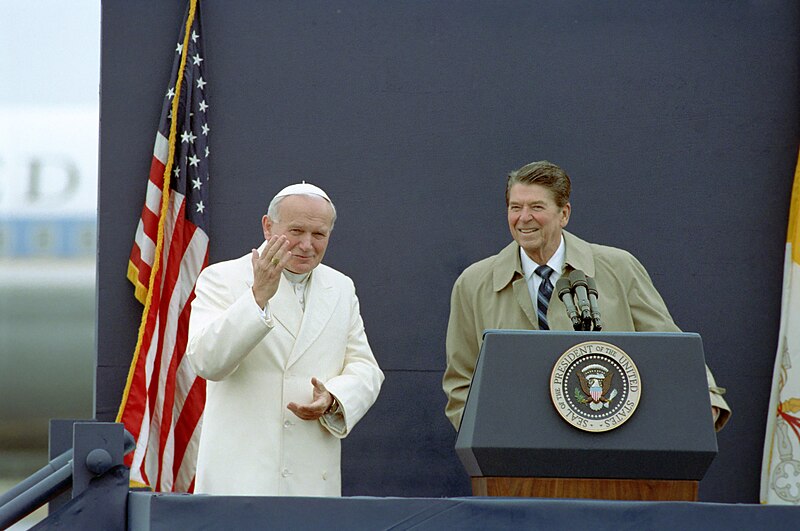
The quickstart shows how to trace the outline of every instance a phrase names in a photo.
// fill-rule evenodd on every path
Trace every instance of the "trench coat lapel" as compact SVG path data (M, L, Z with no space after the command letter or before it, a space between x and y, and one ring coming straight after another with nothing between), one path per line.
M291 365L307 352L310 347L319 336L331 317L338 300L338 295L332 284L325 277L323 270L315 270L311 275L306 301L298 336L291 354L287 363L287 367Z
M538 329L538 316L533 306L530 293L528 289L527 283L524 277L516 279L513 283L513 289L516 300L534 328L534 329Z
M595 277L595 267L592 250L590 244L578 238L566 231L562 231L565 241L565 273L575 270L582 270L588 277Z
M511 283L514 296L516 301L534 329L538 329L538 318L535 310L533 306L527 284L522 272L519 255L519 247L516 242L512 242L498 254L493 272L493 289L498 292L505 288Z

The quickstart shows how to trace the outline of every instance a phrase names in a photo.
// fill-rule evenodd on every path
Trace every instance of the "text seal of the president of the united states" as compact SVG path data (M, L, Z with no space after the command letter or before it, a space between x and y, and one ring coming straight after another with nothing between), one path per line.
M575 345L563 353L555 363L550 380L550 390L552 401L558 412L567 422L579 429L591 432L600 432L612 430L622 425L632 416L638 406L641 395L641 379L634 361L620 348L610 343L598 341L589 341Z

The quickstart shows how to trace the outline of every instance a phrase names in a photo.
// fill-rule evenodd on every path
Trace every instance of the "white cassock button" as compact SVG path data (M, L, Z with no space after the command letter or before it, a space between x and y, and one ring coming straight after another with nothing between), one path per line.
M285 420L284 424L284 428L288 429L292 424L289 420Z
M325 471L323 471L322 475L322 479L325 480L327 480L327 472Z
M290 475L290 471L288 469L284 468L281 473L282 477L287 477Z

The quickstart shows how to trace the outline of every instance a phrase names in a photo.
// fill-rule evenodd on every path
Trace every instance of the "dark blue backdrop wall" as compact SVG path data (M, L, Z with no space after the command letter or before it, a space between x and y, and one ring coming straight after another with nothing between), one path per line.
M800 6L795 0L760 2L681 1L635 2L557 1L313 1L294 3L253 0L203 0L211 141L211 262L239 256L260 243L259 219L272 195L287 184L303 178L328 190L340 213L325 262L349 274L356 284L370 341L387 377L380 399L343 446L345 495L453 496L469 494L469 482L452 450L455 434L443 415L444 340L452 282L469 263L500 250L510 239L504 216L504 174L526 162L546 158L563 166L574 180L572 231L589 240L627 248L643 261L681 328L703 334L707 358L735 411L732 421L719 436L720 453L700 486L703 501L756 502L769 387L776 345L784 241L790 190L798 143L798 77ZM125 278L127 259L142 203L155 132L186 0L103 0L96 418L115 418L136 338L141 310Z

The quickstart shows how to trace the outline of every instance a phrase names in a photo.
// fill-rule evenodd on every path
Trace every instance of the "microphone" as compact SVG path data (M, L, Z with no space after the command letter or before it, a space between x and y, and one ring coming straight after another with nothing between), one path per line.
M588 291L589 300L591 317L594 325L594 330L598 331L602 329L600 310L598 300L598 292L595 279L591 277L587 277Z
M577 331L582 329L582 320L578 313L574 303L569 280L565 277L560 277L556 284L556 292L560 300L564 303L569 317L573 324L573 328Z
M579 270L573 270L569 276L571 288L577 300L577 304L583 321L582 330L591 330L591 325L592 321L588 296L588 286L585 274Z

